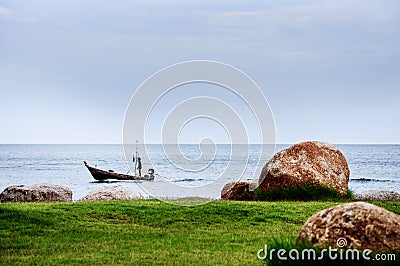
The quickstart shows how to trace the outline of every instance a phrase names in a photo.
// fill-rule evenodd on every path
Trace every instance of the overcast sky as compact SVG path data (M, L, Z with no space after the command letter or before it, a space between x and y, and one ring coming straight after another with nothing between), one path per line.
M267 98L275 118L277 143L294 143L306 140L319 140L334 143L400 143L400 2L383 0L277 1L182 1L166 0L126 1L49 1L0 0L0 143L121 143L124 114L132 94L145 79L166 66L186 60L205 59L227 63L245 72L258 84ZM189 129L185 141L191 142Z

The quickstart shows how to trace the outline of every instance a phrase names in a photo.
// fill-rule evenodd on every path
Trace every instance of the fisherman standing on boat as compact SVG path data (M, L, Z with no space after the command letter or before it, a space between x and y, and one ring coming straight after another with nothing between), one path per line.
M137 159L138 164L137 169L139 173L139 176L141 176L141 172L142 166L141 159L139 156Z

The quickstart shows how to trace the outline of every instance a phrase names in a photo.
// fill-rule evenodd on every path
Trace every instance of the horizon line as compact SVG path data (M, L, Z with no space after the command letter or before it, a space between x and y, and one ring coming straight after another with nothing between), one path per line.
M119 143L0 143L0 145L136 145L136 143L127 144ZM299 141L301 142L289 143L291 142L271 143L215 143L215 145L292 145L297 144L303 142L307 142L305 141ZM352 143L348 142L344 143L335 143L323 141L320 142L324 142L336 145L399 145L400 143L392 143L384 142L380 143L376 142L372 143ZM140 145L195 145L199 145L199 143L147 143L145 144L141 143L137 143ZM207 145L214 145L212 144L204 144Z

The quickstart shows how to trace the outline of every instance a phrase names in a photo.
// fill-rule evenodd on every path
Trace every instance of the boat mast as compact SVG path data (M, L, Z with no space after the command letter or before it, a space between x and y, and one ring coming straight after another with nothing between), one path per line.
M138 141L136 141L136 151L134 157L135 166L134 169L134 174L136 177L137 173L137 167L138 151L138 146L137 148Z

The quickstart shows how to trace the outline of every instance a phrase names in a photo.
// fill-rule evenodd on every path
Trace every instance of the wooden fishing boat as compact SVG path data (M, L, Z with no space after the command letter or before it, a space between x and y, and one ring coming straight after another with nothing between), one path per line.
M100 181L105 180L111 179L122 180L139 180L150 181L154 180L154 171L153 169L149 169L148 174L141 176L132 175L116 173L114 171L110 170L107 171L99 169L89 166L85 160L84 164L87 168L93 177L95 179Z

